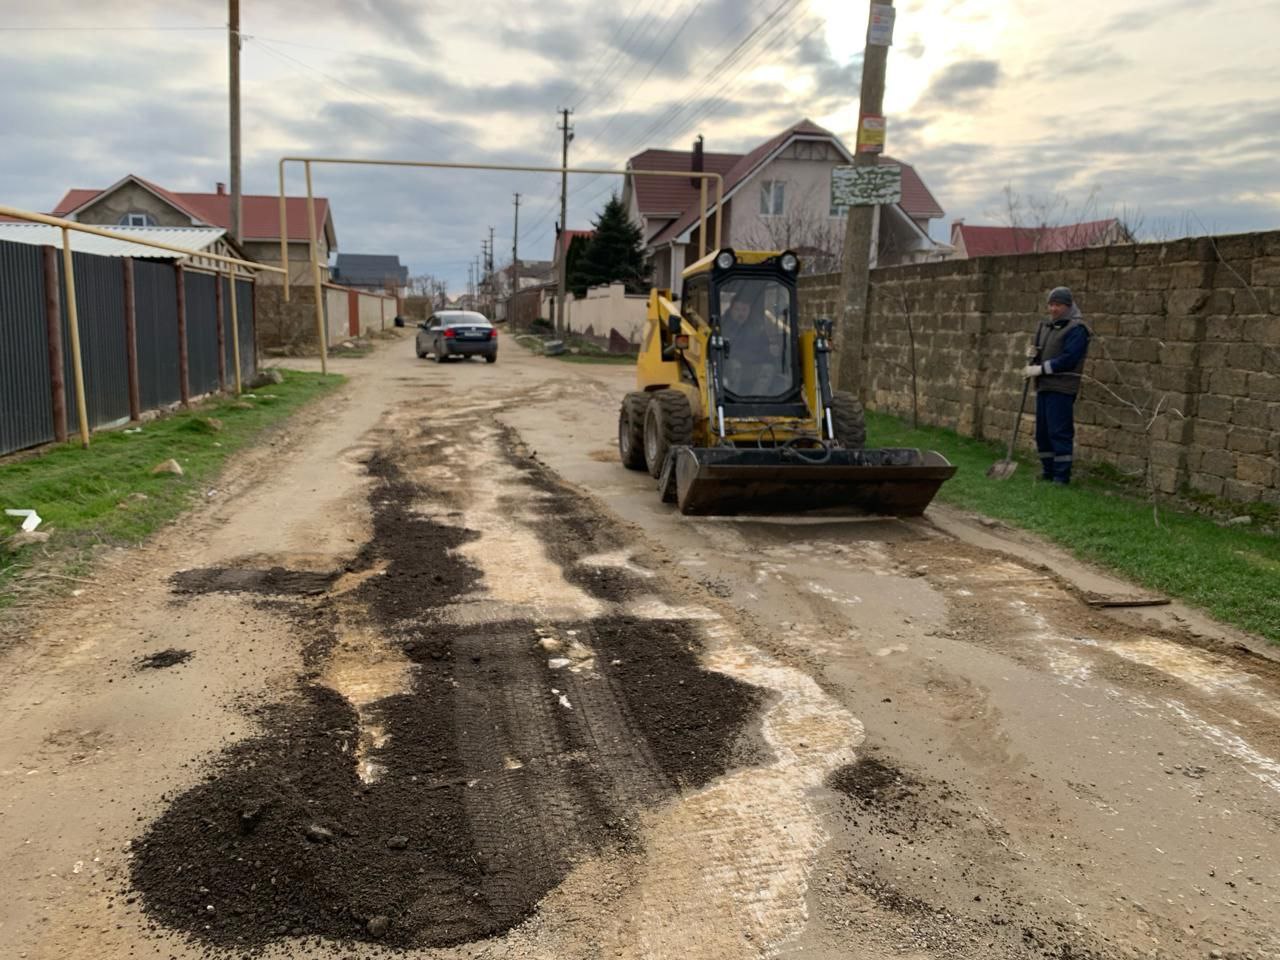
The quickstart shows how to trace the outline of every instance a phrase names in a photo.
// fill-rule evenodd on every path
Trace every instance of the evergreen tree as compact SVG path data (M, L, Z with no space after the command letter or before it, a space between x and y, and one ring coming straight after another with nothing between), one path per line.
M594 224L595 231L581 256L573 265L568 284L576 296L583 296L589 287L622 281L631 293L647 292L649 269L644 252L642 231L630 219L620 199L616 194L611 197Z
M587 250L590 242L590 238L582 235L575 235L570 241L565 256L566 281L569 291L580 297L585 295L585 285L579 290L578 283L579 273L583 257Z

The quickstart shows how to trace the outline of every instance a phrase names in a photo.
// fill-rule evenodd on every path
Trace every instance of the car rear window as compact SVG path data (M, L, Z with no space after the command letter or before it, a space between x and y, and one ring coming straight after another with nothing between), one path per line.
M454 315L443 315L439 318L444 325L457 326L491 326L490 320L478 314L456 314Z

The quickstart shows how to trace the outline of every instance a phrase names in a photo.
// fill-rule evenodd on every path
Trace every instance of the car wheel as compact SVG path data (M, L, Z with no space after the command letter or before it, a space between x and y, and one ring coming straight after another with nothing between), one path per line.
M497 362L497 357L496 353L485 356L485 362L491 364Z
M442 363L447 359L447 354L443 353L443 348L437 343L433 352L435 362Z

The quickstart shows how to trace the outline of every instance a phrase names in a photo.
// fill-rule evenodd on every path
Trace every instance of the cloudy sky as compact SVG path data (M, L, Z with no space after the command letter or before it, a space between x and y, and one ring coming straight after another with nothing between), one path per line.
M686 147L701 132L710 150L745 150L805 116L852 140L867 6L847 0L551 0L470 0L242 0L245 192L275 193L277 158L289 154L553 164L560 158L556 108L573 107L572 163L615 167L645 147ZM1006 187L1018 194L1024 209L1047 202L1063 219L1123 212L1155 237L1280 227L1280 2L1238 0L1001 0L900 0L887 80L889 152L913 163L948 213L933 234L945 238L948 221L1007 222ZM0 202L47 211L69 187L105 187L130 171L175 190L209 190L228 177L226 12L216 0L0 0L0 130L4 130ZM548 258L558 206L558 176L329 167L317 170L316 191L332 198L341 251L399 254L414 272L435 272L459 291L491 225L500 264L511 256L513 192L521 192L520 257ZM587 226L619 179L570 179L570 227Z

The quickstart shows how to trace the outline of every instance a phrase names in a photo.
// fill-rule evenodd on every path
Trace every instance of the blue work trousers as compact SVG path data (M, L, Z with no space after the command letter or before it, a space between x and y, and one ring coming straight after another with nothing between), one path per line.
M1075 395L1041 390L1036 397L1036 435L1037 447L1042 466L1042 478L1061 483L1069 483L1072 468L1074 431L1073 412Z

